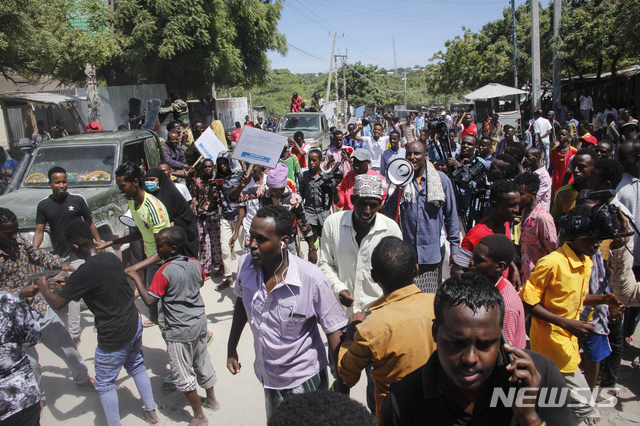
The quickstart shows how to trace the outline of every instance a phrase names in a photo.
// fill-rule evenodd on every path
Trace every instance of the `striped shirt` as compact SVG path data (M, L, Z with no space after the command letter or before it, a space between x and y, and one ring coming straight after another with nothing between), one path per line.
M146 257L150 257L156 252L155 235L162 229L170 226L169 216L165 207L159 199L145 192L145 198L139 209L135 210L135 202L129 199L128 204L133 218L143 238Z
M522 301L519 296L514 287L508 279L502 277L496 285L504 300L505 304L505 315L503 329L508 342L513 345L521 349L526 349L525 313Z

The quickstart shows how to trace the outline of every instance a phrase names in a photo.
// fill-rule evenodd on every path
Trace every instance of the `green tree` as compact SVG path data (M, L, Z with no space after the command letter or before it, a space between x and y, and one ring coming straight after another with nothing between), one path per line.
M30 80L36 80L43 77L53 77L65 83L84 82L84 66L86 62L100 66L119 51L117 36L107 27L109 14L103 2L96 0L86 0L75 2L68 0L3 0L0 6L0 72L7 78L17 75ZM89 31L73 28L68 20L76 15L90 16L87 22Z
M117 0L114 18L115 28L121 38L122 54L101 69L102 75L111 84L145 81L166 83L169 87L176 87L192 95L198 95L209 92L212 84L229 87L241 84L247 88L267 82L269 63L266 54L266 50L274 50L283 54L287 51L285 37L276 30L282 7L282 1L240 0L161 0L152 2L145 0Z
M323 97L326 85L327 75L322 73L318 75L309 73L305 74L293 74L287 69L277 69L269 71L265 83L252 87L252 102L254 106L265 106L269 115L281 115L289 111L291 97L293 92L298 92L310 107L310 101L312 96L315 91L319 91ZM231 95L237 97L248 96L248 88L241 86L231 87Z
M598 80L603 71L610 71L615 73L620 63L625 61L633 50L632 46L636 39L636 35L630 36L629 27L634 28L634 22L629 20L629 16L638 17L638 1L627 1L626 6L635 3L635 7L625 10L625 3L615 3L598 0L585 1L581 0L570 0L563 2L561 36L556 42L563 64L569 71L568 75L577 76L595 72ZM636 30L639 24L635 23Z
M431 59L437 62L428 66L428 84L432 85L434 93L445 94L466 93L492 82L513 86L514 81L513 62L513 26L511 9L507 8L503 12L503 18L486 24L477 33L465 28L464 34L446 42L444 51L440 51ZM520 84L527 84L531 79L531 21L529 5L521 5L516 10L516 23L518 54L518 74ZM550 8L540 8L541 59L543 79L551 79L552 73L551 30Z

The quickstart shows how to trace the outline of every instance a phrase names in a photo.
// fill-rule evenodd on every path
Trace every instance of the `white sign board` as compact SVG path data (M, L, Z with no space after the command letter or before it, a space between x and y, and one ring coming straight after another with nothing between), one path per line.
M282 153L283 149L287 143L288 137L274 133L265 131L249 126L245 126L238 141L237 145L233 153L232 158L238 160L271 168L275 168Z
M249 114L248 102L246 97L241 97L237 98L232 98L216 99L216 104L215 106L217 119L222 122L225 130L235 129L235 122L243 123L245 121L245 117Z
M205 159L210 159L215 161L221 151L227 152L227 147L222 143L209 126L202 134L194 143L194 144L198 150Z

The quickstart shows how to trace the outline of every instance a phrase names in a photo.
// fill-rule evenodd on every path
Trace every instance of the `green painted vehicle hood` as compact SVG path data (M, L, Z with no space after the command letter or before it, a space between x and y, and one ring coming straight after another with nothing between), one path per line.
M160 161L164 161L164 156L158 139L154 132L143 130L130 130L128 131L117 131L86 133L45 142L39 147L48 149L59 147L67 149L87 150L106 145L115 146L113 163L109 163L113 170L109 169L109 173L114 173L116 168L123 163L123 152L130 143L137 144L142 143L149 167L155 167ZM102 235L114 234L122 236L128 233L128 229L118 218L128 210L127 201L118 191L114 176L111 176L111 182L89 181L82 182L75 185L69 184L69 193L79 195L85 198L91 211L94 222ZM20 177L21 187L15 191L0 196L0 206L10 209L17 215L21 233L31 232L35 229L36 209L39 202L51 194L51 189L44 183L34 186L24 185L25 175ZM31 161L38 155L36 150ZM46 170L42 170L41 174L46 174ZM52 165L63 165L56 162Z
M99 228L103 223L113 222L113 218L125 213L128 208L125 198L118 192L117 186L113 185L108 187L95 187L73 188L68 192L79 195L85 198L92 212L94 221ZM19 226L22 231L35 229L36 210L38 203L43 199L51 195L51 189L47 188L22 188L18 190L0 197L0 205L13 211L18 218Z

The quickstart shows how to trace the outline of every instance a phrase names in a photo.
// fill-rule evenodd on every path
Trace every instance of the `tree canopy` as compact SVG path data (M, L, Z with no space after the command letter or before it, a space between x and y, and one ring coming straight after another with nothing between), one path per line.
M309 73L303 74L294 74L285 69L275 69L268 74L268 83L260 86L254 87L252 91L253 106L265 106L270 115L279 115L287 112L290 104L290 99L293 92L298 92L309 106L312 94L318 91L321 97L325 97L328 74L324 73L316 74ZM402 75L387 75L387 71L378 69L376 65L365 65L358 62L354 64L347 64L346 72L347 98L351 106L356 107L363 105L372 106L379 97L382 104L388 106L403 104L404 99ZM407 106L426 105L432 103L442 104L447 102L448 96L434 96L427 90L423 70L412 71L407 72ZM247 96L247 88L239 87L230 88L231 96ZM338 72L339 97L342 98L344 93L342 67ZM330 98L335 101L335 75L332 80Z
M637 62L640 52L640 42L635 35L640 26L640 5L637 0L619 0L612 2L601 0L563 0L563 6L560 37L553 38L553 2L540 9L541 74L543 80L552 81L552 69L553 49L557 48L558 53L563 62L562 77L580 76L588 73L615 72L620 66ZM440 51L431 59L436 62L427 67L427 82L435 94L462 94L492 82L514 85L513 52L513 25L511 8L504 8L502 19L487 23L476 33L465 28L463 35L445 42L445 50ZM529 85L531 81L531 24L530 3L516 7L516 22L518 57L518 76L520 85Z
M274 50L284 54L286 50L286 38L276 30L282 7L281 0L273 2L256 0L117 0L114 18L115 30L121 38L121 54L101 69L102 74L109 83L139 81L162 82L195 95L209 92L212 84L228 86L243 85L249 87L265 83L269 67L266 50Z
M284 54L286 50L286 38L276 30L282 7L282 0L115 0L113 14L103 0L3 0L0 7L0 70L5 76L18 75L30 79L45 77L81 84L84 80L83 67L87 61L97 67L99 76L109 84L133 84L143 82L164 83L171 88L177 88L195 96L210 92L212 84L231 86L240 84L249 87L266 82L269 66L266 51L274 50ZM71 22L76 16L86 19L88 31L72 27Z
M0 6L0 72L6 77L17 75L27 79L34 80L42 77L55 78L66 84L84 80L84 66L87 61L100 67L111 57L120 51L113 32L107 28L108 13L103 2L99 0L86 0L75 2L67 0L3 0ZM91 15L87 22L89 31L73 28L68 21L76 15Z

